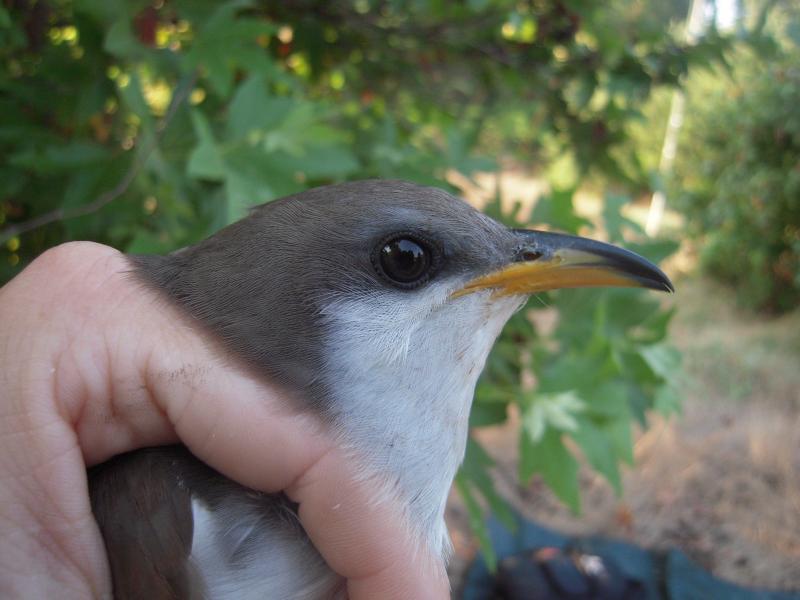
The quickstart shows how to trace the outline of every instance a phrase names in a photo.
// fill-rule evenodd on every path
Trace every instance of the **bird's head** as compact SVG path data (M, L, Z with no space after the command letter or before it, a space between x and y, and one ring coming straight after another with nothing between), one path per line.
M384 477L388 488L410 504L410 513L432 536L432 545L441 548L445 537L440 524L447 492L464 451L469 409L476 380L501 327L531 293L567 287L623 286L672 291L672 283L656 266L631 252L603 243L572 236L537 231L509 229L441 190L397 181L363 181L318 188L258 207L246 218L198 244L165 257L137 257L140 273L201 321L227 350L269 381L284 386L302 410L316 411L352 450L364 457L369 473Z

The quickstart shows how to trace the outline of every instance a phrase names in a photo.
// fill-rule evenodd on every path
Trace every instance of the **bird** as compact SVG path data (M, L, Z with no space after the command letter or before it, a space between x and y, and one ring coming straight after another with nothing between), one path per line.
M674 286L659 268L639 255L603 242L560 233L506 227L442 189L393 180L363 180L318 187L252 208L247 216L198 243L165 255L129 255L134 277L191 318L255 376L291 391L299 409L328 423L342 444L357 450L367 472L378 477L405 508L412 528L434 553L446 558L450 547L444 516L447 494L466 451L469 412L477 379L502 326L534 293L560 288L600 286L638 287L671 292ZM144 449L119 456L89 470L90 499L108 553L115 598L306 599L347 598L343 581L327 565L303 531L293 504L285 495L258 493L220 475L179 445Z

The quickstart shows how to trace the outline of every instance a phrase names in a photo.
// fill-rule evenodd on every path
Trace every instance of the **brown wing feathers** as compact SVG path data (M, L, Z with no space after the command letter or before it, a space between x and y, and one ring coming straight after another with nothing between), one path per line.
M89 470L89 483L92 508L105 542L114 584L114 597L118 600L153 600L186 599L198 595L199 578L194 576L188 560L191 549L193 527L190 492L176 478L176 463L182 463L190 456L184 448L176 447L138 451L120 456Z

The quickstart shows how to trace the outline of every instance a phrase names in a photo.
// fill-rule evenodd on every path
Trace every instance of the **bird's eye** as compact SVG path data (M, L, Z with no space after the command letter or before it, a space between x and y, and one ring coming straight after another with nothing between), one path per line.
M416 236L405 234L396 234L382 241L377 247L373 262L378 272L396 286L405 289L412 289L421 285L429 279L436 264L438 255L432 245Z

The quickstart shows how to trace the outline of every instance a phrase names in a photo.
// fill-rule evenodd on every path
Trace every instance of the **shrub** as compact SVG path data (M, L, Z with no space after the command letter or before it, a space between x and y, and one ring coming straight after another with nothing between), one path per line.
M740 302L746 306L771 311L785 311L800 304L800 109L800 50L796 47L776 53L767 61L759 60L746 49L736 54L731 77L711 87L690 86L689 122L682 133L681 150L676 167L677 204L689 218L691 232L702 240L700 253L703 268L711 275L734 286Z

